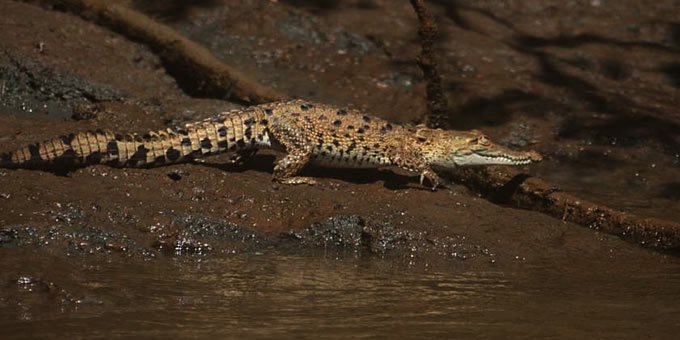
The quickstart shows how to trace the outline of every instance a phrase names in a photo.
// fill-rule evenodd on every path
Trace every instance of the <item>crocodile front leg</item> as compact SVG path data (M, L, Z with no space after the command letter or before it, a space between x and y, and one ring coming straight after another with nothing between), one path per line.
M391 154L390 159L393 165L405 170L418 173L420 174L420 183L422 186L426 178L432 186L432 190L435 191L442 181L436 173L419 154L413 152L406 149L401 149Z

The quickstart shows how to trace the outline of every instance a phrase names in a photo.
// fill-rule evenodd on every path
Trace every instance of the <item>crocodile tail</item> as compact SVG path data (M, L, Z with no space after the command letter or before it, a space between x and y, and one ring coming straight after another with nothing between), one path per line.
M103 130L88 132L74 133L27 146L11 152L0 155L0 168L30 168L71 167L98 164L104 164L121 167L137 167L152 166L186 161L197 156L249 148L259 143L268 142L266 127L267 123L266 119L257 119L260 115L256 113L230 112L217 117L194 124L188 124L184 127L150 132L143 135L131 134L122 135Z

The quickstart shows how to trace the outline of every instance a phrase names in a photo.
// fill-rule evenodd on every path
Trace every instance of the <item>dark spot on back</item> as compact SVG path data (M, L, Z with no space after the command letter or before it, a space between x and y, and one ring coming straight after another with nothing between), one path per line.
M132 155L131 160L141 161L145 161L148 153L150 150L143 145L139 145L141 146L138 146L137 151Z
M306 111L313 107L313 105L308 103L305 103L300 105L301 110Z
M181 155L181 152L171 147L166 151L166 155L167 159L171 161L175 161L179 159Z
M338 140L336 139L335 138L332 142L335 146L339 146L340 144Z
M209 138L208 139L207 137L200 141L200 144L201 148L206 149L210 149L212 148L212 144Z
M162 164L166 163L166 157L164 156L158 156L154 159L153 163L156 164Z
M272 109L268 109L268 108L263 111L267 114L265 115L271 115L273 114L273 110Z
M71 161L75 160L77 156L76 155L75 151L72 149L66 149L61 156L61 159L65 159Z
M332 124L336 126L340 126L342 124L341 120L334 120Z
M252 137L252 129L249 125L249 128L248 126L244 132L245 139L251 139Z
M40 160L42 159L39 153L39 149L37 144L32 144L28 146L28 150L29 150L31 156L31 160Z
M364 115L362 118L365 122L370 122L370 120L371 120L369 116Z
M219 136L223 137L227 135L227 128L225 127L220 127L217 131L219 135Z
M189 137L184 137L181 141L181 145L187 147L191 147L192 143Z
M333 150L333 146L329 145L327 145L326 148L329 152Z
M94 152L92 153L86 157L86 162L91 164L95 164L100 163L102 159L102 155L101 152Z
M341 116L347 115L347 111L345 109L341 109L337 111L337 115L343 115Z
M323 121L324 119L325 121L326 117L325 115L320 115L319 114L318 119Z
M361 134L364 133L364 129L362 128L358 128L357 131L357 133Z
M67 145L71 145L72 142L75 137L75 134L73 133L71 133L66 136L62 136L61 139L63 143Z
M267 119L263 119L260 121L260 125L264 125L264 126L268 125L268 121Z
M109 155L116 156L119 154L118 145L119 144L115 141L109 141L107 144L107 151Z
M243 124L249 127L255 123L255 119L252 117L247 118L243 123L245 123Z

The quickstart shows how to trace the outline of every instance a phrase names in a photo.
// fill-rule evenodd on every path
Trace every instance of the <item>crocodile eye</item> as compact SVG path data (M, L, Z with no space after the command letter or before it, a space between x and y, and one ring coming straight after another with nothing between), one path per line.
M483 135L481 136L477 139L477 140L479 144L488 144L489 142L485 135L484 137Z

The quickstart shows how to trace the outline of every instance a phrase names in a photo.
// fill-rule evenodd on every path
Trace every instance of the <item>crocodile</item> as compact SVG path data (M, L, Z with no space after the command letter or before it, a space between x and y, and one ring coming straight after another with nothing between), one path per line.
M0 155L0 168L48 169L54 167L69 168L94 164L105 164L116 167L145 167L189 161L199 157L225 152L244 154L267 148L284 151L285 155L276 162L273 173L273 180L287 184L315 184L314 178L297 175L306 164L338 168L361 168L394 167L420 174L420 185L426 178L434 191L442 182L436 171L463 166L490 165L524 165L541 161L541 155L534 151L517 151L495 144L479 131L456 131L397 124L366 114L358 110L311 102L298 99L247 107L221 113L211 118L179 127L139 134L121 134L106 130L73 133L37 143Z

